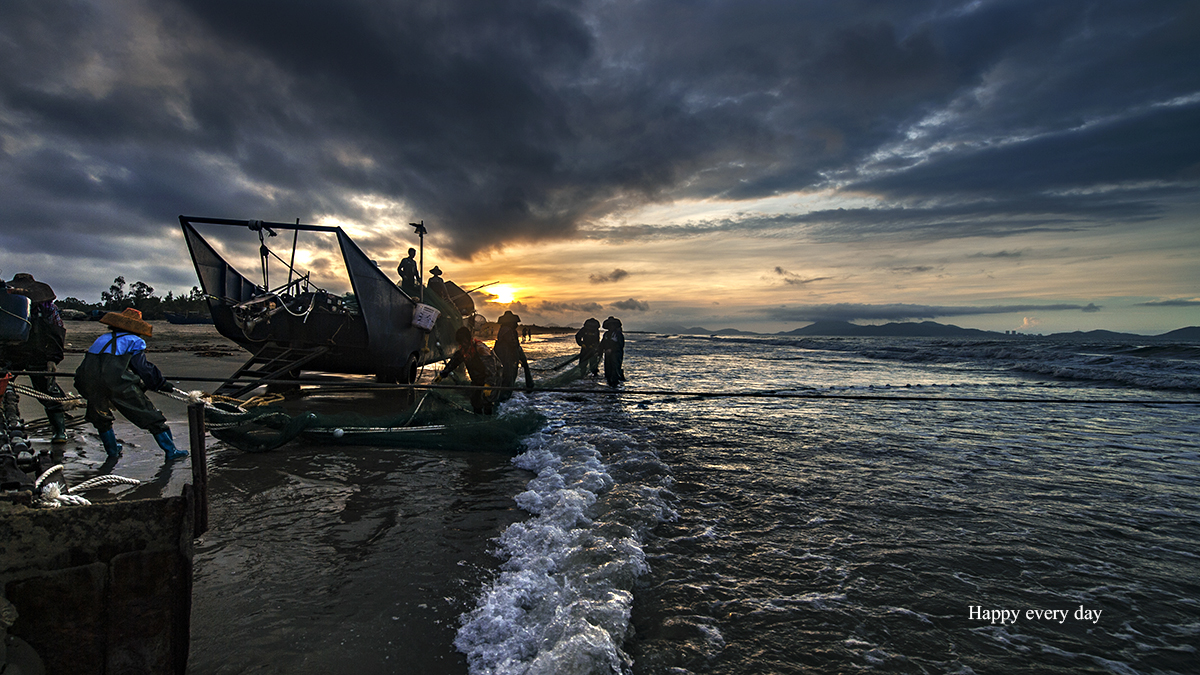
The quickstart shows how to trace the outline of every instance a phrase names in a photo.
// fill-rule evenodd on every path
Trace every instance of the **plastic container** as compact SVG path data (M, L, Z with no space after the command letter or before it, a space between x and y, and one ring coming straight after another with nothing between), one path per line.
M29 298L23 295L9 293L0 289L0 341L17 342L23 342L28 339L31 325L30 320L31 306Z
M411 324L426 332L431 332L437 319L440 315L440 311L431 306L419 303L415 308Z

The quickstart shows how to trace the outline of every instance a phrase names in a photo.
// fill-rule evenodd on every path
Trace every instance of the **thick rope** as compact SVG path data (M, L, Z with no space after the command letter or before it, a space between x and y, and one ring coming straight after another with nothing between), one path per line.
M68 489L67 493L74 493L102 487L108 487L121 484L135 485L140 485L141 481L137 479L110 474L106 475L96 476Z
M492 386L493 390L544 393L593 394L628 396L676 396L702 398L770 398L816 400L948 402L1083 404L1104 405L1198 405L1200 400L1168 399L1164 400L1107 398L1099 399L1082 399L1033 397L1023 398L891 395L885 394L834 394L811 390L803 392L795 390L724 391L636 389L580 389L563 387L526 389L519 386L508 387ZM390 384L371 383L333 384L326 381L293 379L289 380L262 380L261 384L281 384L323 387L336 390L373 389L470 390L478 388L470 385ZM221 399L234 405L245 406L246 402L228 397L192 392L210 400ZM185 381L204 381L225 382L220 378L175 377L170 379ZM30 396L43 399L46 395L33 392L22 385L9 384L21 393L28 391ZM191 398L166 392L156 392L181 401L194 402ZM46 375L55 373L24 371L11 371L15 375ZM50 399L58 401L79 401L84 399L76 396L63 399ZM892 385L881 385L876 388L888 388Z
M76 395L71 395L63 397L57 397L37 391L24 385L13 382L8 385L19 393L39 400L56 402L60 403L75 402L86 402L83 397Z

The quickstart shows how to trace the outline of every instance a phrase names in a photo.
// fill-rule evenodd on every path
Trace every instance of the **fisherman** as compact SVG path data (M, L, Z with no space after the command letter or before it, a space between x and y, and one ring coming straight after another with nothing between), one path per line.
M579 357L580 369L580 377L586 377L589 373L593 376L598 375L600 334L600 322L594 318L588 318L574 337L581 349Z
M48 284L36 281L30 273L20 273L6 284L8 293L28 296L31 305L29 335L26 342L3 347L3 360L9 369L47 372L52 373L63 359L66 331L59 310L54 302L56 295ZM48 398L40 400L46 413L52 435L51 444L67 443L65 414L62 400L66 395L56 382L55 375L30 375L32 388Z
M86 420L94 425L111 460L120 457L122 448L113 431L114 408L135 425L151 433L169 461L187 457L189 452L176 448L164 415L146 398L145 390L169 392L175 389L145 356L146 343L143 338L151 336L152 326L142 319L141 312L131 307L119 312L108 312L99 321L111 327L111 332L98 337L89 349L75 375L75 387L87 400Z
M603 354L605 379L610 387L616 387L621 382L625 380L623 369L624 340L621 321L611 316L605 320L602 326L606 331L600 341L600 350Z
M493 350L502 365L501 385L507 387L514 386L518 372L518 363L524 368L526 384L526 389L533 389L533 380L527 359L520 342L517 326L521 319L510 310L506 310L502 316L497 319L499 326L498 335L494 345Z
M415 257L417 252L415 248L409 248L407 257L401 260L397 268L400 279L400 283L401 289L410 295L414 295L418 293L420 284L419 279L420 275Z
M457 329L455 337L458 347L444 368L434 380L434 384L439 382L461 365L465 364L472 385L478 388L471 391L470 400L475 414L492 415L496 396L498 392L492 389L499 383L501 372L501 364L493 352L481 341L473 337L470 329L464 326Z
M445 281L441 278L442 272L439 267L435 265L430 271L431 276L427 281L427 289L438 296L450 302L450 298Z

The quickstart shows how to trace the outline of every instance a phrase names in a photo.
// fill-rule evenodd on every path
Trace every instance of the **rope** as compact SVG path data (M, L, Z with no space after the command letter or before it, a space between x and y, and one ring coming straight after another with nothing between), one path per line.
M67 494L62 492L62 484L55 482L47 485L36 504L39 506L49 508L56 508L65 505L85 506L93 504L88 500L78 495Z
M771 398L817 400L882 401L1011 403L1038 403L1116 405L1199 405L1200 400L1168 399L1164 400L1107 398L1093 399L1048 398L1040 397L1019 398L893 395L869 394L832 394L815 391L800 392L793 390L725 391L637 389L580 389L563 387L526 389L519 386L508 387L492 386L494 390L517 391L536 393L598 394L628 396L676 396L702 398ZM347 390L358 389L378 389L471 390L477 388L471 385L393 384L366 383L340 384L317 380L291 379L287 380L262 380L260 384L284 384L322 387ZM235 398L192 392L212 401L224 401L242 408L248 403ZM224 382L223 378L173 377L168 379L181 381ZM156 392L183 401L198 402L172 393ZM15 375L38 374L54 374L45 372L11 371ZM63 399L50 399L58 401L79 401L84 399L76 396ZM12 382L10 386L23 393L27 388ZM36 393L29 393L34 397L45 397ZM206 401L206 408L213 407ZM215 409L226 414L230 412Z
M44 471L35 481L34 486L35 490L40 489L43 482L54 472L63 470L66 467L62 464L58 464Z
M330 434L339 437L345 433L396 433L430 431L438 431L446 429L446 425L428 425L416 427L340 427L332 429L318 428L304 430L308 433Z
M13 382L8 385L19 393L39 400L63 403L72 402L82 402L86 399L77 395L73 395L62 397L55 397L35 390L24 385Z
M1117 405L1199 405L1200 400L1167 399L1163 400L1141 399L1079 399L1038 397L1018 398L903 395L885 394L841 394L825 393L815 390L802 391L792 390L765 390L723 391L610 388L590 389L559 387L527 389L521 386L489 386L494 390L521 392L528 394L547 393L590 394L613 396L667 396L705 398L770 398L815 400L951 402L1010 403L1039 403ZM472 385L420 384L392 384L366 383L340 384L314 380L293 379L284 381L264 380L262 384L281 383L321 387L344 390L365 389L393 389L467 391L479 389ZM173 378L183 380L200 378Z
M108 487L119 484L140 485L141 481L137 479L114 475L102 475L94 477L68 489L68 493L73 493L103 487Z

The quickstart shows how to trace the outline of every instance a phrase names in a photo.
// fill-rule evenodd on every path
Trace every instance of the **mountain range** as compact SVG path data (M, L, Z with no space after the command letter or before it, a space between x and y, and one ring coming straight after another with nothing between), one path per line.
M968 328L928 321L891 323L880 325L860 325L842 321L819 321L807 326L789 331L773 333L760 333L729 328L717 330L711 330L701 327L664 326L653 332L690 335L777 335L800 336L920 337L961 337L966 338L1035 337L1029 334L1012 334ZM1171 331L1160 335L1151 336L1102 330L1056 333L1040 337L1048 339L1095 340L1143 340L1149 338L1159 340L1200 341L1200 326L1192 326Z

